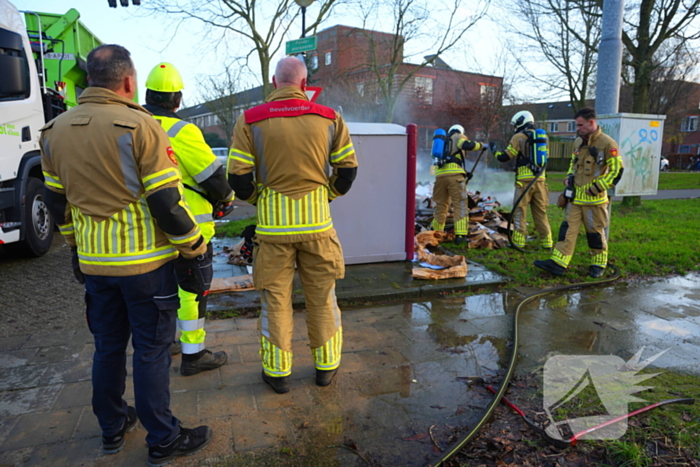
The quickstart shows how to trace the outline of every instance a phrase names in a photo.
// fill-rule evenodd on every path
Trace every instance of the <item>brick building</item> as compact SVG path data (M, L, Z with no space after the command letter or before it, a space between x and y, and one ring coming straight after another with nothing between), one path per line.
M438 58L429 66L425 66L409 77L418 65L403 62L403 38L391 34L339 25L318 32L318 49L308 54L309 85L324 87L317 102L341 110L347 121L383 122L387 120L387 109L380 88L380 81L392 76L395 84L405 81L393 114L393 122L403 125L415 122L419 128L419 146L423 151L430 148L433 130L438 127L446 128L456 123L462 124L471 138L485 140L497 122L490 107L500 105L502 78L494 76L455 70ZM185 119L198 125L203 131L224 134L220 127L221 111L216 109L216 100L185 109L180 113ZM244 110L262 102L262 91L260 87L236 95L235 116Z

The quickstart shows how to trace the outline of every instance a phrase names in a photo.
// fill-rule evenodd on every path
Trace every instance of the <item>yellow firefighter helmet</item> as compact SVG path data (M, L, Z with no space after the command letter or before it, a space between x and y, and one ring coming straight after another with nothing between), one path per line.
M146 88L158 92L178 92L185 88L180 73L171 63L164 62L155 66L150 72L146 81Z

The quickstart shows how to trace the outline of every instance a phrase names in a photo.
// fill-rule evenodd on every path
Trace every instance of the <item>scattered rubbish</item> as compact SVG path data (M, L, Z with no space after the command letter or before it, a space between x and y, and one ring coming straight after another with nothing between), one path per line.
M451 278L457 278L466 277L467 273L467 266L465 258L461 256L436 255L427 250L428 246L436 247L440 243L452 238L452 235L439 231L426 231L418 234L415 238L415 244L416 258L419 263L428 263L431 267L414 267L412 271L412 277L419 279L425 279L429 280ZM439 270L433 269L434 266L444 268Z
M253 278L252 274L246 274L248 275L220 278L213 278L211 286L210 293L237 292L250 290L254 290Z

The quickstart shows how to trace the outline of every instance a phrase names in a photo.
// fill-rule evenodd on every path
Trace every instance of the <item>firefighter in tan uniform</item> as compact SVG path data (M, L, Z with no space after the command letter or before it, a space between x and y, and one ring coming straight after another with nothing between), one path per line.
M344 277L344 263L342 250L331 219L329 201L348 192L356 175L357 161L347 127L341 116L330 108L309 102L304 92L307 73L305 65L295 57L286 57L278 63L273 81L276 90L268 96L265 103L247 111L237 120L229 157L229 182L237 197L257 206L257 219L253 273L255 288L261 292L261 314L259 322L261 336L262 378L278 393L288 392L288 378L292 370L292 338L293 330L292 285L296 265L306 299L306 317L312 354L316 369L316 383L320 386L329 385L339 366L342 348L341 314L336 301L335 280ZM332 166L332 176L328 176L325 169Z
M139 419L148 432L146 439L149 447L148 464L153 467L170 463L177 456L197 452L212 440L210 427L184 428L170 410L169 376L171 361L169 349L173 339L178 306L178 282L188 281L206 252L206 244L189 208L182 196L182 182L167 136L147 111L132 101L136 92L136 73L128 51L118 45L101 45L87 56L88 87L79 98L79 105L48 123L42 130L40 138L46 202L71 250L75 277L85 285L86 317L95 345L92 379L93 390L92 405L103 433L102 450L109 455L123 449L126 432L131 431ZM126 380L126 351L130 339L132 344L135 408L129 407L123 398Z
M609 201L607 190L617 184L623 173L622 160L618 153L618 143L604 132L597 124L595 110L588 108L583 108L575 116L578 136L574 143L574 152L566 181L567 187L573 187L574 197L567 203L565 220L561 226L557 243L549 260L535 260L535 266L559 276L565 273L575 250L576 241L582 224L585 228L588 244L592 255L589 267L589 275L594 278L602 277L608 261L608 248L605 230L608 224L607 208Z
M546 175L544 171L537 180L525 194L511 216L514 229L512 236L512 242L516 247L524 248L527 237L527 208L531 205L532 214L539 239L539 247L551 250L553 244L551 230L546 211L549 203L548 189L546 183ZM520 111L514 115L511 121L515 132L504 152L498 152L494 154L499 161L503 163L515 158L516 176L514 199L514 204L520 197L525 189L536 177L532 169L529 156L532 144L529 140L528 132L534 132L534 117L529 111Z
M207 244L206 260L200 269L205 282L210 283L213 276L213 251L211 240L215 232L213 212L215 204L225 210L232 205L233 193L227 182L226 170L207 144L200 129L195 125L182 120L175 112L180 107L184 85L179 71L170 63L159 63L150 72L146 82L146 108L161 125L169 137L183 181L185 198ZM204 328L207 303L208 290L202 295L194 293L195 283L188 285L181 284L179 289L180 305L178 312L178 327L181 332L180 340L174 343L170 353L182 352L181 375L189 376L218 368L227 362L227 355L225 351L211 352L205 346L206 333Z
M436 168L436 179L433 191L433 200L436 204L431 229L439 231L444 230L450 203L452 203L454 220L455 243L463 243L467 242L469 215L466 195L466 183L473 175L465 170L465 151L476 151L484 148L486 144L469 140L464 134L464 129L461 125L455 124L448 130L452 152L442 166Z

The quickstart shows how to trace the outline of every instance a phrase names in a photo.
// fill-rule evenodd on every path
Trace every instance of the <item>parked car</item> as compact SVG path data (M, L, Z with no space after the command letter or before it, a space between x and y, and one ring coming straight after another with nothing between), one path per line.
M663 156L661 156L660 161L660 171L668 171L669 169L669 162L667 158Z
M225 168L227 166L228 152L228 148L224 147L215 147L217 148L212 148L213 153L222 164Z

